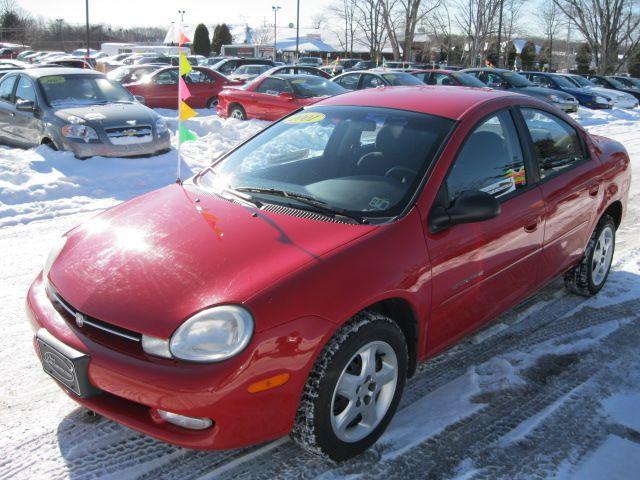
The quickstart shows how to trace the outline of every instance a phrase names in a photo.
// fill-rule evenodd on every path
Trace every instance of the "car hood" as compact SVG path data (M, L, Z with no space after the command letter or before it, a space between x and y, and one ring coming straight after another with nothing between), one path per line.
M172 185L122 204L99 215L70 231L66 245L52 267L49 278L55 288L66 301L84 314L123 328L167 339L181 323L195 313L209 306L232 303L241 304L263 289L308 263L321 262L324 254L367 233L376 227L331 222L257 210L187 186ZM273 319L256 319L256 330L262 330L284 319L275 314Z
M554 95L564 100L571 98L573 96L561 91L544 87L530 86L527 87L516 87L514 90L533 95L546 97L549 95Z
M158 116L154 111L139 103L136 102L132 103L110 103L102 105L89 105L85 106L79 105L55 108L54 115L64 121L68 121L70 116L78 117L91 124L97 124L105 126L116 125L128 125L133 121L139 124L151 124L157 120Z

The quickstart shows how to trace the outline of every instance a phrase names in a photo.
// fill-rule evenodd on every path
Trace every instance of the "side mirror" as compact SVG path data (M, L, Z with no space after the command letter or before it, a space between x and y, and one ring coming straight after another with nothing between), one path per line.
M501 207L498 201L491 194L478 190L468 190L461 193L450 207L446 208L439 206L434 207L429 216L429 227L431 232L435 233L457 224L478 222L488 220L496 217L501 211Z
M135 100L142 104L145 104L145 98L142 96L138 95L134 95Z
M33 101L29 100L21 99L23 100L18 100L16 104L16 109L17 111L26 112L34 112L36 108L35 104Z
M289 92L280 92L279 95L280 98L288 100L293 100L295 99L295 95L293 93Z

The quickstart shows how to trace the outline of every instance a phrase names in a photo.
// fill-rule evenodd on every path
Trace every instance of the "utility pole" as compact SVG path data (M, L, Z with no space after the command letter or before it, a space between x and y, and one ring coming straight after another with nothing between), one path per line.
M63 52L64 50L63 32L62 30L64 19L62 18L58 18L55 20L58 25L58 30L61 49Z
M279 6L272 6L272 9L274 13L274 61L276 61L277 57L277 11L282 8Z
M178 12L181 16L181 23L185 22L184 21L184 16L186 12L185 10L178 10Z
M300 11L300 0L297 0L297 7L296 28L296 46L295 57L296 63L297 63L299 56L299 33Z
M504 0L500 0L499 20L498 25L498 29L497 52L497 63L496 67L501 68L501 50L502 32L503 10L503 6Z
M86 49L86 54L87 60L90 56L90 36L89 15L89 0L86 0L86 44L87 42Z

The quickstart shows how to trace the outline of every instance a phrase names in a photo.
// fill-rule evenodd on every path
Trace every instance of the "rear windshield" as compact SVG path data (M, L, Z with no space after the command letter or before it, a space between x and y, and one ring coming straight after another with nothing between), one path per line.
M401 213L415 192L424 174L434 160L443 140L454 124L452 120L425 114L387 108L344 106L316 106L290 116L276 123L248 141L200 175L196 181L201 187L220 192L227 190L238 191L263 190L250 194L268 203L284 202L297 207L296 200L268 195L265 189L283 190L310 198L331 208L340 209L365 217L389 217Z
M450 75L458 80L462 85L472 87L487 87L484 83L475 77L466 73L460 72L454 72Z
M39 78L38 82L41 87L48 104L53 107L67 105L83 105L98 104L121 101L133 101L132 95L119 84L109 79L92 75L79 75L67 74L65 75L52 75Z
M404 86L423 85L423 82L418 79L412 75L404 72L395 72L391 73L384 73L380 75L391 84L389 85L396 86Z

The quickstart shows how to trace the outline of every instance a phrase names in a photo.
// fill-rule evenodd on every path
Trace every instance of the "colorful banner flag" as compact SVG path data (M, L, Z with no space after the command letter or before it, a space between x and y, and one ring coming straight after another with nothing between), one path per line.
M181 31L179 34L179 46L182 46L186 44L191 42L191 40L185 36L183 32Z
M180 121L184 121L197 115L197 112L195 111L188 105L183 101L180 102L179 117Z
M179 65L180 75L185 75L189 74L192 70L191 64L189 63L185 54L181 52L180 51L179 58Z
M179 76L179 94L180 100L184 101L191 97L192 96L189 90L187 85L184 80L182 76Z
M190 130L183 126L180 126L179 133L179 142L181 143L183 142L197 140L197 135Z

